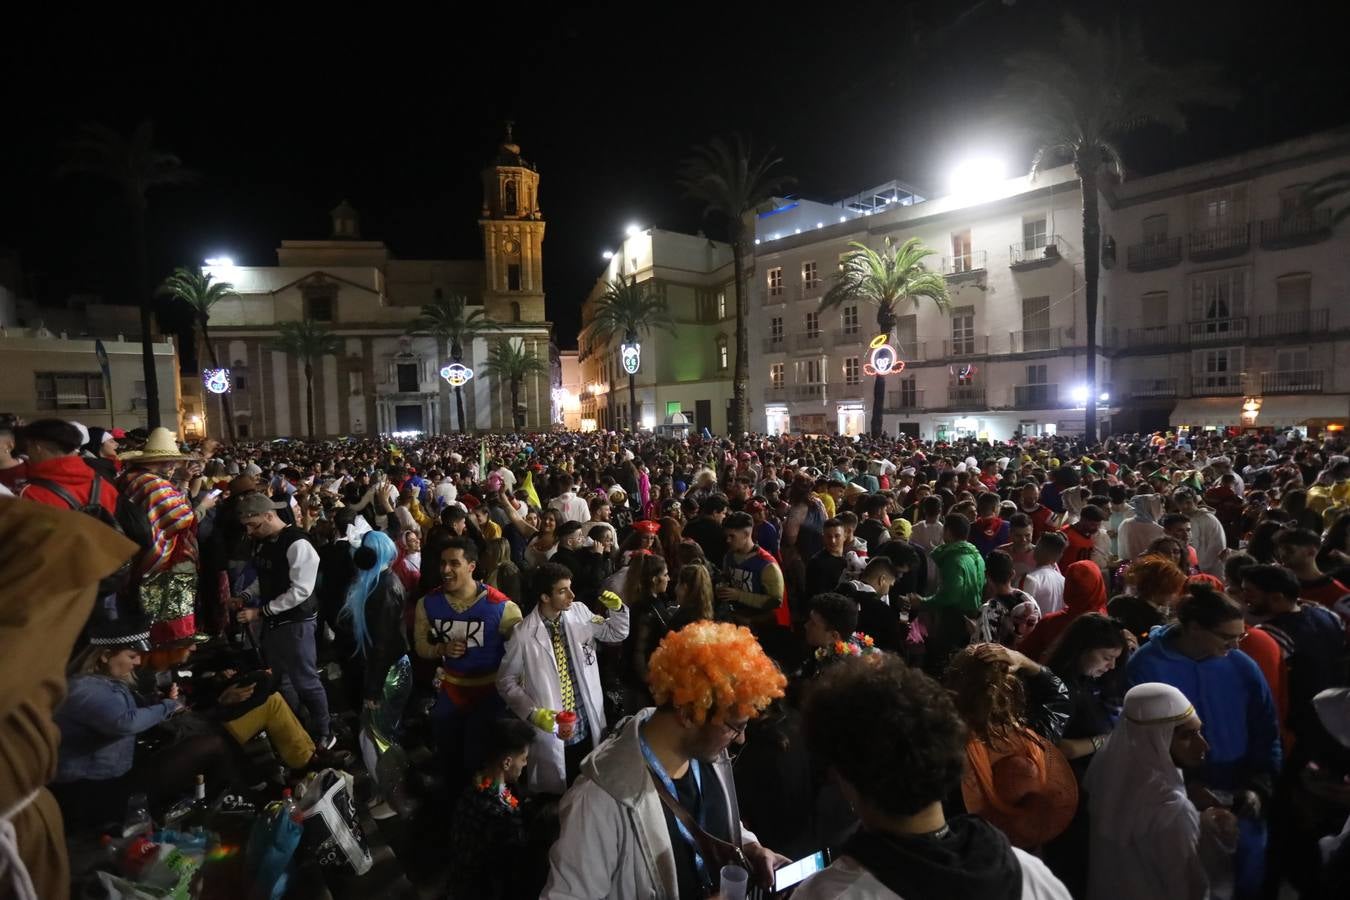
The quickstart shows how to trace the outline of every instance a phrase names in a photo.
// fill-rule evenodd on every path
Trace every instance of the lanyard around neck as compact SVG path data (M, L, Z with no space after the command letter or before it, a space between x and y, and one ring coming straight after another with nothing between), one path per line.
M671 797L678 799L678 795L673 781L642 735L640 727L638 733L639 744L645 760L653 775L658 778ZM682 838L690 847L699 877L705 884L710 883L706 865L697 843L692 834L676 816L675 823ZM695 818L700 829L706 830L706 805L703 801L702 783L700 764L697 759L691 759L689 764L691 768L700 800Z

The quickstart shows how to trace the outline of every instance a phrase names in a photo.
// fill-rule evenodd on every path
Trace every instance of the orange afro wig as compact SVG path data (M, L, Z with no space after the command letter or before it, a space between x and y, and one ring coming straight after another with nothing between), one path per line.
M698 725L751 718L774 700L783 696L786 679L765 653L748 628L705 620L692 623L665 637L650 658L647 682L657 706L675 708Z

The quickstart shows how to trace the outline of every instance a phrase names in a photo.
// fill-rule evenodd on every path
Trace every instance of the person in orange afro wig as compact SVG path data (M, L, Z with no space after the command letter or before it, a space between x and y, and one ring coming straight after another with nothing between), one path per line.
M695 725L743 722L755 716L772 701L783 696L786 679L765 653L749 629L727 623L699 621L667 635L649 660L648 685L658 708L671 709Z

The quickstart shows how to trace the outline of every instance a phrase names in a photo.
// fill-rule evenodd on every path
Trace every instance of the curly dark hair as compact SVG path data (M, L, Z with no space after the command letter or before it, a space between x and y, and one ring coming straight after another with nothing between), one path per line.
M1025 706L1025 690L1023 684L1007 663L997 660L987 660L976 654L981 644L972 644L953 657L945 674L943 682L959 713L973 735L992 747L1001 748L1009 746L1022 731Z
M891 815L912 815L953 792L961 780L965 761L966 729L949 696L935 680L888 653L844 660L822 672L806 696L804 710L804 732L809 753L824 766L831 768L881 811Z

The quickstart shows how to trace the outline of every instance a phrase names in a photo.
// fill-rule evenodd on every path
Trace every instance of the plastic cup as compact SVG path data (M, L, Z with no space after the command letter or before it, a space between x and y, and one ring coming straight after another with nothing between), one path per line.
M734 864L722 866L720 873L720 891L719 896L724 900L745 900L748 888L749 874L746 869Z
M565 710L558 713L555 719L557 727L557 736L564 741L569 739L574 735L577 719L577 712L569 710Z

